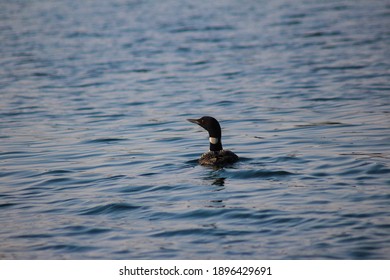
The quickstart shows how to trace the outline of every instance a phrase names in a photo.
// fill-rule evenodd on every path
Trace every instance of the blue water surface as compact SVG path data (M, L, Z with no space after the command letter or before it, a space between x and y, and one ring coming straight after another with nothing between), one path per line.
M9 1L0 1L0 259L390 259L390 3L382 0L332 1L245 0L241 1L139 1L133 0L89 1ZM212 115L222 122L224 147L236 152L242 159L232 167L217 169L199 166L196 161L208 147L207 133L185 119Z

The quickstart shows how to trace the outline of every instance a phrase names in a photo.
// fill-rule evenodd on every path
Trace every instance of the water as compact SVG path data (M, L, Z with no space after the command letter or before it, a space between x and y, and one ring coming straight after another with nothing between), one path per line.
M0 1L0 209L0 259L327 259L390 259L390 253L390 31L390 3L386 1L293 1L114 1ZM209 147L206 132L185 120L211 114L222 122L224 147L235 151L242 159L234 167L216 170L198 165L195 160Z

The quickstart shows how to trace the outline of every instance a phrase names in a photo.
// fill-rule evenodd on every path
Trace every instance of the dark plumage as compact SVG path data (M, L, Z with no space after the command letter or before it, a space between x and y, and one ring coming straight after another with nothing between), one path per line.
M200 157L199 162L201 165L216 166L221 167L226 165L235 163L239 159L236 154L228 150L223 150L221 139L221 128L219 122L214 118L209 116L205 116L199 119L187 119L191 122L199 125L209 132L210 151L205 153Z

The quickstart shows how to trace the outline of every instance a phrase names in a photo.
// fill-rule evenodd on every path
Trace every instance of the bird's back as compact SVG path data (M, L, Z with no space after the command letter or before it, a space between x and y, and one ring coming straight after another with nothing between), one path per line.
M229 150L223 150L219 151L210 151L203 154L199 160L200 165L217 166L223 166L235 163L237 160L238 162L238 157L236 154Z

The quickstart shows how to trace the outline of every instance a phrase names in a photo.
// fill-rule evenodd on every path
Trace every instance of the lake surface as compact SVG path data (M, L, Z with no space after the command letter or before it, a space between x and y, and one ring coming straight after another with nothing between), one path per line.
M0 0L0 259L390 259L390 3L386 1L289 1L285 0L269 1L10 1ZM242 159L232 167L217 169L199 166L196 161L208 148L208 135L203 129L185 120L210 115L221 121L224 147L238 154Z

